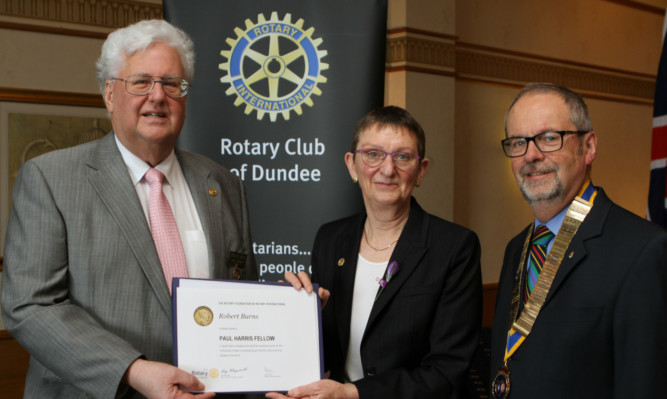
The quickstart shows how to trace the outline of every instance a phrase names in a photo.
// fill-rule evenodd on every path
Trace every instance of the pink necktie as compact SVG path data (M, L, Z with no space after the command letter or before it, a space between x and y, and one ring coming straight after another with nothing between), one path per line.
M164 176L161 172L151 167L145 174L146 181L150 184L149 205L149 216L152 235L163 270L170 293L172 289L171 285L172 281L172 277L188 277L188 271L183 248L178 229L169 203L162 189L162 183Z

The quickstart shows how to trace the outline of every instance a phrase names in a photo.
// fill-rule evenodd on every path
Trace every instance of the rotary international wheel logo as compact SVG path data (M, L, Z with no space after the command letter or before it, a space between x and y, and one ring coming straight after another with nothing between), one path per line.
M256 24L249 19L245 21L246 29L235 28L236 39L226 38L231 50L222 50L220 54L228 60L218 67L228 73L221 78L221 82L231 84L225 94L238 96L233 104L237 107L245 103L245 114L250 114L254 109L257 113L257 119L261 121L266 113L272 122L276 121L278 113L287 121L292 110L298 115L302 115L302 104L313 106L312 95L321 95L320 85L326 83L326 77L322 76L321 72L328 69L328 65L320 60L328 53L319 49L323 39L313 39L314 28L303 29L304 20L300 19L295 23L291 23L291 14L287 13L283 20L279 19L277 12L273 12L269 21L260 13Z

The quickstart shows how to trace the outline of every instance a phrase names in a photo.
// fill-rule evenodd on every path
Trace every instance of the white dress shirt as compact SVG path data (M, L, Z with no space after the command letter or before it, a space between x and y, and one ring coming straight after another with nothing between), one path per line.
M189 277L196 278L210 278L208 250L207 242L195 204L173 149L169 156L159 164L154 167L164 174L163 192L171 206L181 239L188 268ZM147 222L150 228L149 211L149 197L150 187L144 176L150 166L131 152L115 137L116 141L129 173L142 206Z
M389 261L377 263L368 261L359 254L357 264L354 287L352 304L350 330L350 336L345 368L348 381L356 381L364 377L363 369L361 360L360 349L362 338L378 291L380 278L382 278Z

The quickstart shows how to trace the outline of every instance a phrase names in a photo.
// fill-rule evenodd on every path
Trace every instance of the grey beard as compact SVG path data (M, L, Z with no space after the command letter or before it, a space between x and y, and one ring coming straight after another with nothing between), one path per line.
M563 199L565 194L563 186L560 180L556 180L556 183L552 190L538 196L534 196L530 194L526 188L526 184L521 184L519 187L522 194L528 203L531 207L538 206L548 206L552 204L556 203Z

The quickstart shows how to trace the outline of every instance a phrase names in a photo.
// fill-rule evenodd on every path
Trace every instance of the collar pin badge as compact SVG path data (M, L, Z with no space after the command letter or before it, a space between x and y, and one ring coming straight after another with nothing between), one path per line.
M208 191L211 196L217 196L218 192L215 188L209 188L209 190Z

